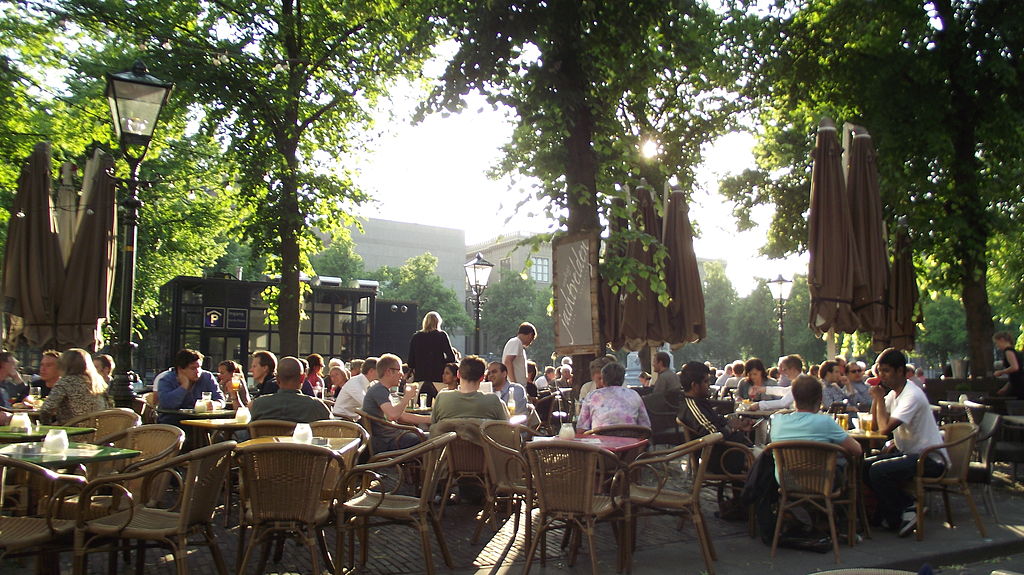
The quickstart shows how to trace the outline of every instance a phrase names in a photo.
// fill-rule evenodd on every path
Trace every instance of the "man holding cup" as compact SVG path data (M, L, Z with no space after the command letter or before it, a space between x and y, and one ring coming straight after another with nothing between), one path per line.
M400 358L392 354L385 354L378 359L376 367L379 379L366 392L362 409L371 416L410 425L429 425L431 421L429 416L406 413L406 409L417 396L418 389L415 384L404 385L404 392L396 404L391 401L391 388L401 388L404 384ZM404 449L420 443L419 436L394 427L386 426L371 420L373 448L374 453Z

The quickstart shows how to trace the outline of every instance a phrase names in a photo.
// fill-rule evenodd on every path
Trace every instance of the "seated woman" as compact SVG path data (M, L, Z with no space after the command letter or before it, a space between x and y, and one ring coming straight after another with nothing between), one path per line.
M444 389L437 391L449 391L456 390L459 386L459 375L458 373L459 367L458 363L450 362L444 365L444 368L442 372L441 381L444 385Z
M651 427L651 422L645 406L639 394L627 387L623 387L625 369L620 363L608 363L601 368L601 379L599 387L589 394L583 401L577 424L577 430L581 431L614 425L637 425Z
M747 399L753 401L759 401L762 399L768 399L765 393L767 386L773 386L778 383L774 380L766 377L766 370L762 361L758 358L752 358L745 361L744 370L746 376L739 384L736 395L740 399Z
M242 406L248 407L251 401L245 378L240 364L231 360L226 360L218 363L217 381L223 395L228 398L235 408Z
M62 354L59 361L59 366L63 375L55 384L40 409L41 414L54 420L58 425L79 416L107 409L112 405L107 394L107 384L96 370L89 352L73 347Z

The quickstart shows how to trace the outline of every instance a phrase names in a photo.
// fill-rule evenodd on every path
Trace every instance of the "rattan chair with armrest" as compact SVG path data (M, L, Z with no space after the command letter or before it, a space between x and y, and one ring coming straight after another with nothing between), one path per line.
M344 465L340 456L327 447L290 443L264 443L239 447L235 452L240 471L241 499L243 503L242 520L240 524L239 549L245 551L238 565L238 573L243 574L257 545L264 544L257 571L264 574L271 538L293 536L309 550L313 573L320 573L317 546L327 566L333 563L327 550L323 529L330 519L332 503L323 499L323 492L333 490L326 483L331 465ZM253 528L251 539L246 543L246 530Z
M63 548L67 548L74 529L74 520L58 519L56 511L65 504L65 498L75 496L86 484L85 478L75 475L63 475L33 464L4 456L0 456L0 475L12 476L17 475L19 482L26 485L31 482L45 493L46 504L37 505L35 510L19 509L17 514L10 514L5 502L0 499L0 559L36 555L42 560L42 553L58 553Z
M112 539L151 541L172 551L177 575L188 575L189 570L186 550L191 534L202 534L203 540L197 544L209 547L219 574L226 575L227 568L211 528L215 508L229 467L234 440L201 448L135 471L99 477L89 482L80 497L75 526L75 558L73 566L75 575L86 574L86 557ZM150 493L150 485L161 480L166 473L181 484L175 505L168 509L153 508L133 500L131 492L126 486L137 480L142 480L141 493ZM106 497L111 488L115 491L114 500L120 503L109 508L106 513L97 512L96 496ZM141 567L144 562L145 547L140 545L136 564ZM183 467L184 477L178 473Z
M623 540L623 561L627 573L631 573L633 548L635 543L636 518L641 515L689 515L693 522L708 574L714 575L714 562L717 556L700 507L700 490L710 453L714 445L722 440L722 433L714 433L667 450L643 453L627 467L625 477L630 478L622 496L622 503L625 513L625 534ZM687 492L669 488L671 478L670 465L695 453L699 451L699 463L693 476L691 489Z
M840 562L839 545L834 508L835 504L847 505L847 532L850 546L854 546L857 509L856 482L851 479L855 476L852 461L847 466L843 481L837 482L837 461L844 453L843 449L835 444L817 441L779 441L768 444L765 453L771 453L774 458L776 474L779 482L779 502L776 525L771 548L771 557L775 556L782 529L783 519L789 509L807 504L826 514L836 563Z
M142 418L135 411L125 408L115 408L95 412L83 415L63 423L64 426L73 427L88 427L95 428L94 432L90 434L80 435L75 438L80 442L94 443L96 439L101 439L128 428L139 426Z
M608 478L618 476L619 460L614 454L600 447L579 442L553 439L531 442L524 447L531 474L533 491L531 498L535 500L539 509L539 528L527 552L527 561L523 574L528 575L538 545L541 551L541 565L546 563L546 532L556 528L575 529L586 537L591 558L592 573L598 573L596 549L594 539L596 522L621 519L615 495L616 481L609 482ZM568 566L575 564L578 545L573 543L570 549ZM578 542L578 537L574 535L574 543Z
M978 427L970 423L955 423L941 426L946 441L942 444L924 449L919 456L914 484L915 489L917 521L916 528L917 540L923 540L924 513L925 495L926 491L938 491L942 493L947 522L952 526L953 522L951 508L948 497L950 493L963 495L966 499L977 528L983 538L987 536L967 481L968 471L978 433ZM949 461L942 475L938 477L924 477L924 463L929 454L945 447L949 457Z
M296 422L283 420L269 419L251 421L248 425L248 430L251 438L289 436L293 435L296 424Z
M484 453L489 479L488 489L483 511L478 518L478 523L471 540L475 544L478 540L483 527L489 520L497 531L497 515L501 501L511 501L514 521L513 536L517 533L524 502L526 513L526 547L529 548L532 541L532 522L531 518L532 504L530 497L532 483L528 463L523 452L525 440L539 434L526 426L511 424L507 421L485 421L481 426L481 435L485 448Z
M446 565L452 568L453 564L433 502L439 481L447 472L448 459L445 454L446 449L456 438L454 431L435 435L421 444L405 449L376 454L368 463L356 466L345 475L341 484L351 490L337 508L338 519L337 544L338 563L335 572L343 572L342 562L346 536L349 542L348 566L352 566L354 551L354 534L358 532L360 541L360 565L365 565L368 556L369 530L371 526L399 523L410 523L418 529L423 557L428 575L434 575L434 562L428 533L433 530ZM409 485L416 487L413 495L399 493ZM418 486L416 479L409 476L418 474Z
M456 439L449 444L446 453L448 460L444 487L441 492L441 500L438 516L443 518L448 498L456 485L468 481L477 483L487 493L490 489L490 481L485 459L485 445L481 436L481 426L486 420L478 418L450 418L431 425L431 433L438 434L452 432L456 433Z
M1002 416L993 412L986 412L983 416L979 425L979 433L975 445L977 460L970 461L966 480L970 484L980 484L984 486L982 494L983 501L987 509L997 523L1000 522L992 491L994 450L1002 421Z

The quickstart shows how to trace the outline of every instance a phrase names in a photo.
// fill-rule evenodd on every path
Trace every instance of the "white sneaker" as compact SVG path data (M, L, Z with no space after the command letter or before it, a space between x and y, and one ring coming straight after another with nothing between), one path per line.
M899 527L898 534L901 538L907 536L915 530L917 522L917 512L913 509L909 509L902 514L901 523Z

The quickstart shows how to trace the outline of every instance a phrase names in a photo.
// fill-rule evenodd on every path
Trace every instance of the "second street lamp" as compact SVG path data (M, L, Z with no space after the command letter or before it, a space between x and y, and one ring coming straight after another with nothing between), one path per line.
M480 337L481 305L484 300L482 295L487 286L490 274L494 265L483 258L482 254L478 252L475 257L464 265L467 278L467 282L472 294L474 306L475 327L474 344L475 355L480 355L481 347Z
M785 356L784 341L784 304L791 292L793 281L784 278L781 274L776 278L768 281L769 287L773 296L778 301L778 318L779 340L780 349L779 351L780 357Z
M131 70L107 74L106 92L119 145L130 168L125 197L121 201L124 221L120 262L120 298L116 351L116 370L112 380L111 391L117 407L132 407L134 396L133 385L138 378L133 369L133 353L135 345L132 340L136 247L139 211L143 204L138 196L138 168L148 149L161 112L174 85L149 75L145 65L141 60L136 60Z

